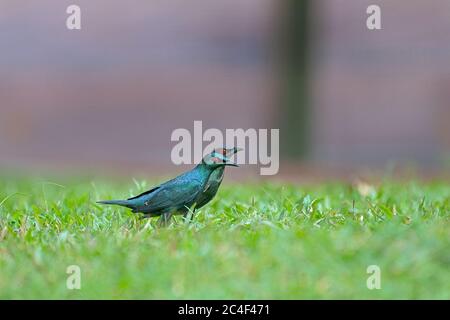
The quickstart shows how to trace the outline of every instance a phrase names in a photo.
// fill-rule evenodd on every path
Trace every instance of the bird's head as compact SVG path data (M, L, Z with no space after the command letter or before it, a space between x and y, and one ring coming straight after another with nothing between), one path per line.
M210 166L216 167L223 166L233 166L238 167L238 165L232 162L231 161L228 157L233 155L237 152L241 150L240 148L234 148L228 149L224 148L216 149L209 154L208 154L203 158L202 162L207 165Z

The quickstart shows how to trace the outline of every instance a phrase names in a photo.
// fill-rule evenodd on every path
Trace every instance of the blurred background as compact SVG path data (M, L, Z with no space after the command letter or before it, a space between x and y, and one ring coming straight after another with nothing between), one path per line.
M175 143L170 141L172 130L179 128L193 129L193 120L203 120L203 128L280 128L280 177L291 177L295 180L319 177L344 177L358 170L383 170L394 167L413 167L426 175L448 177L450 145L450 2L446 0L369 0L219 0L87 1L42 0L34 1L1 0L0 6L0 172L83 172L127 175L144 172L150 175L186 170L171 163L170 152ZM366 27L366 9L371 3L381 6L382 30L369 31ZM81 6L81 30L68 30L66 9L71 3ZM241 169L249 176L256 176L259 171L249 166Z

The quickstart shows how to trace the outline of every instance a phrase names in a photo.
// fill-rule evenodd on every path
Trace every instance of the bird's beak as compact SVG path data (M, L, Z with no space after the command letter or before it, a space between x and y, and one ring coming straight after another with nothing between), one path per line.
M223 165L226 166L230 166L239 167L238 165L232 162L231 161L228 157L224 157L222 158L223 162Z
M241 148L234 147L234 148L227 149L226 157L227 155L227 157L231 156L235 154L239 151L244 150Z
M231 166L238 167L240 166L234 163L225 163L225 166Z
M234 147L235 148L228 149L227 152L226 156L232 156L238 152L239 151L243 150L242 148ZM235 163L228 162L230 160L227 158L228 159L227 163L224 165L238 167L240 166Z

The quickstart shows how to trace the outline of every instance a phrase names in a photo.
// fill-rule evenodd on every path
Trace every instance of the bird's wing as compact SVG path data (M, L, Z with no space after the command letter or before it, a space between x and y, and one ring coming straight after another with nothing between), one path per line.
M143 207L139 208L140 210L148 212L156 212L166 210L180 209L187 205L190 206L195 200L198 194L201 190L202 182L198 180L192 180L188 182L184 180L173 180L163 185L155 192L143 203Z
M140 198L147 199L151 196L148 196L153 193L159 189L166 186L167 185L169 185L177 181L179 177L182 177L186 174L183 174L178 177L174 178L159 185L154 187L153 188L138 195L127 199L128 200L136 200Z
M128 200L132 200L137 199L141 197L149 194L155 191L160 188L160 186L156 186L158 187L155 187L150 190L144 192L138 195L127 199Z

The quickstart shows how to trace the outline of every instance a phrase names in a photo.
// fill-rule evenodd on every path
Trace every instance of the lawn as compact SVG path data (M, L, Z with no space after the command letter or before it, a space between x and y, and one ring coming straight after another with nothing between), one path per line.
M232 298L255 299L290 299L343 298L380 299L429 298L450 299L450 185L444 182L425 183L384 181L376 185L333 183L304 186L273 184L233 184L225 181L215 200L200 210L191 224L178 217L169 228L157 229L155 220L141 220L125 208L96 205L95 201L101 199L122 198L145 190L151 186L151 182L111 182L93 180L77 181L2 178L0 182L0 298L112 299L223 299ZM367 286L367 267L377 265L381 272L381 289L369 290ZM66 283L68 278L67 268L72 265L78 266L81 273L81 289L68 290Z

